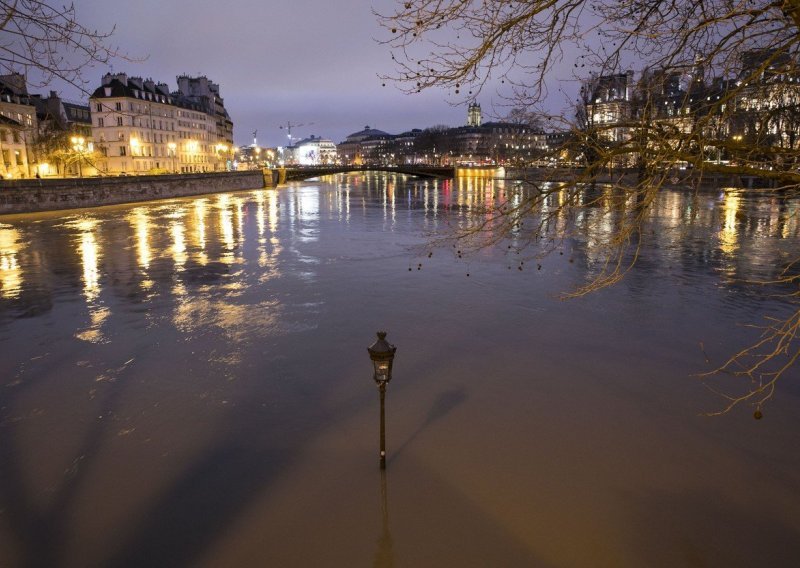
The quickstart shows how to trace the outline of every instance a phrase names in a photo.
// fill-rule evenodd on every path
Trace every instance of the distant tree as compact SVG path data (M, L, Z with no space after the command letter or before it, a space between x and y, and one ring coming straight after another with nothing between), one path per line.
M535 132L544 132L543 120L539 114L531 111L524 107L513 107L508 113L504 119L507 122L526 126Z
M433 163L435 155L441 156L449 152L452 148L452 140L448 133L450 126L439 124L425 129L419 134L415 140L414 146L417 156L421 157L428 156L428 162Z
M121 55L117 49L106 44L114 30L101 32L87 28L78 21L73 4L62 5L40 0L0 0L0 73L5 74L16 72L23 74L40 87L58 78L86 92L87 81L83 75L86 68L94 64L106 64Z
M554 149L553 156L577 156L585 167L528 180L533 189L522 201L499 203L470 234L479 247L525 231L528 243L564 239L571 227L558 219L573 218L580 209L606 207L614 229L593 235L595 246L605 249L605 260L595 278L569 295L581 295L619 281L638 258L643 223L664 184L694 185L709 177L756 176L785 195L798 195L800 181L796 112L800 83L800 0L620 0L531 0L500 2L477 0L399 0L391 12L376 15L387 34L382 42L392 48L395 71L386 77L408 93L436 87L471 101L490 81L504 83L513 94L512 104L523 109L541 109L554 84L551 78L568 55L575 78L584 82L572 111L563 117L542 114L545 121L571 131L563 147ZM773 395L776 383L800 358L800 293L791 293L796 310L786 319L764 323L762 341L736 354L717 370L751 378L751 388L743 394L726 395L725 411L741 403L753 404L759 417L762 405ZM636 85L620 104L598 96L603 78L617 74L632 61L653 71L652 80ZM778 283L796 288L800 280L800 257L783 271ZM613 166L636 166L624 177ZM601 182L607 184L604 192L586 191ZM708 85L706 75L716 77L715 86Z

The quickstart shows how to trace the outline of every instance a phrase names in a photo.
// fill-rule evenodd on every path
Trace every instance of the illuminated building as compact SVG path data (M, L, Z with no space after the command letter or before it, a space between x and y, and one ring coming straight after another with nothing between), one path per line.
M0 163L0 175L7 179L14 178L22 178L31 176L31 170L32 154L31 149L37 124L36 109L27 90L24 76L14 73L7 75L0 76L0 155L2 159Z
M120 74L106 74L90 99L93 139L99 152L98 169L103 173L115 174L124 173L134 174L176 172L187 173L225 170L233 151L232 136L232 125L219 97L219 87L204 77L195 78L179 77L179 91L171 92L166 84Z
M293 148L293 161L300 165L328 165L336 163L337 157L337 147L332 141L312 135L308 138L298 141Z
M482 118L481 107L477 102L469 103L468 110L468 116L467 125L470 126L477 127L481 126Z
M37 109L38 128L37 163L35 167L40 177L55 176L73 176L96 175L94 145L92 137L91 118L89 106L62 100L55 91L50 91L49 97L44 98L39 95L33 95L32 100Z
M346 137L345 141L339 143L337 147L339 159L341 163L351 165L376 164L380 162L381 155L385 154L385 150L393 136L381 130L371 128L367 125L363 130L353 133Z
M633 70L625 73L595 77L586 82L582 88L586 102L587 117L590 125L598 129L601 137L612 143L620 143L629 139L630 129L627 123L632 116Z

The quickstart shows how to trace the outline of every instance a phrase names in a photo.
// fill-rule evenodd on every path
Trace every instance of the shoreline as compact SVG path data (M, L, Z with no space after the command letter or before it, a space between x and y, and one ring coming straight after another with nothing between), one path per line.
M216 172L115 177L36 179L5 181L0 182L0 216L106 206L232 191L259 189L276 185L272 170L253 170L242 172Z
M234 191L242 191L274 187L287 181L286 169L276 170L265 169L239 172L215 172L114 177L68 178L9 180L0 180L0 216L108 206ZM744 189L768 189L761 179L739 176L702 176L698 187L709 188L734 187ZM552 179L557 170L545 168L507 168L502 179L509 181L520 180L532 180L543 181L548 178ZM597 179L598 184L635 180L636 173L621 171L610 176L604 175ZM575 170L564 170L566 179Z

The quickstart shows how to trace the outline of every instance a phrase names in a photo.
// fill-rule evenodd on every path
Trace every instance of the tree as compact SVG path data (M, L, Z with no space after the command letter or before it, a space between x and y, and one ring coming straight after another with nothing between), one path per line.
M47 121L40 129L33 143L33 150L40 161L55 165L57 175L65 176L70 169L79 176L86 166L98 171L98 161L103 155L96 151L93 145L86 144L85 140L79 131L72 131L61 128L53 121Z
M469 100L492 83L508 89L511 104L529 109L545 109L557 76L565 80L564 64L569 65L572 80L584 83L565 116L539 111L544 122L570 131L563 146L552 149L553 158L566 154L578 157L584 167L526 180L533 189L522 200L497 204L483 216L480 225L459 236L483 246L524 230L528 244L566 238L571 225L556 221L610 201L614 229L595 236L605 250L603 267L592 281L567 295L581 295L619 281L637 260L643 222L662 188L668 184L698 186L703 182L749 176L787 197L800 193L796 113L800 92L800 0L627 0L592 3L581 0L528 0L490 3L480 0L406 0L396 3L394 11L377 15L396 66L393 74L386 77L408 93L438 87ZM751 388L743 394L719 393L727 399L722 412L742 403L754 404L758 418L763 404L773 396L776 383L800 358L800 294L794 291L800 282L800 259L787 266L775 283L787 288L795 310L785 319L765 321L759 342L735 354L715 371L752 378ZM648 69L637 84L628 70L633 65ZM599 183L607 184L601 192L592 190Z
M84 27L77 19L74 5L59 6L43 0L0 0L0 73L7 74L16 72L25 75L38 86L43 86L58 78L86 92L87 81L83 75L84 69L94 64L106 64L120 55L117 49L108 46L107 42L113 31L101 32Z

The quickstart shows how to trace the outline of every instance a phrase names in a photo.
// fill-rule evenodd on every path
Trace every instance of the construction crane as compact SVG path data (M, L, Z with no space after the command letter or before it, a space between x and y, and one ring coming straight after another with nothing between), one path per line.
M292 128L298 128L304 126L310 126L316 123L313 122L300 124L296 123L292 123L291 121L287 121L286 126L282 125L278 128L282 129L286 129L289 142L287 146L291 146L293 142L292 133Z

